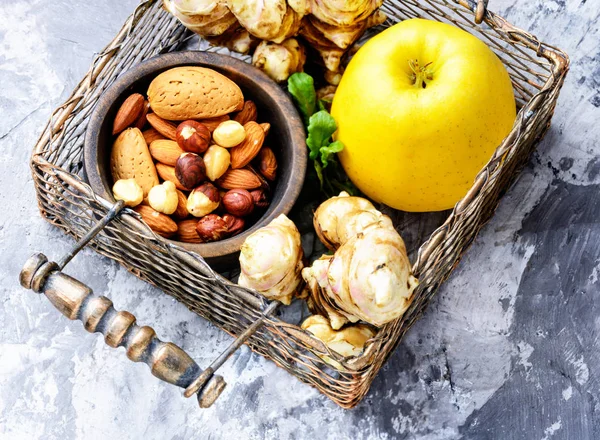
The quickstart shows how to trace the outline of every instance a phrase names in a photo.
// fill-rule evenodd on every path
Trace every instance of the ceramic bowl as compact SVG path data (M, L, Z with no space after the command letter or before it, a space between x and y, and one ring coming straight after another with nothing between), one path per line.
M278 162L277 178L271 189L271 204L259 218L249 219L255 221L248 229L237 236L216 242L195 244L165 240L199 254L213 267L223 269L236 263L240 248L246 237L281 214L287 214L294 204L301 190L306 172L307 156L303 123L290 98L279 86L258 69L244 62L228 56L211 53L190 51L164 54L140 63L120 76L101 96L91 115L85 136L84 153L84 163L87 180L96 194L114 203L111 189L113 182L110 171L110 152L114 138L111 133L113 120L120 105L131 93L138 92L145 96L149 83L160 73L173 67L191 65L211 68L231 79L241 88L245 98L254 101L258 110L259 122L268 122L272 125L265 142L275 152Z

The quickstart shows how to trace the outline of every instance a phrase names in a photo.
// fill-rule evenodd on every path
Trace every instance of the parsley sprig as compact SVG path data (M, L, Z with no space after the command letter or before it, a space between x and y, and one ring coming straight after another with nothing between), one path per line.
M288 89L303 119L308 135L306 143L309 150L309 156L313 163L316 174L320 182L321 190L329 197L336 195L341 191L346 191L353 196L359 193L355 186L349 181L338 161L336 154L342 151L344 147L343 143L338 140L334 141L332 137L337 129L337 125L334 119L326 109L326 101L318 100L314 86L314 79L306 73L296 73L288 78Z

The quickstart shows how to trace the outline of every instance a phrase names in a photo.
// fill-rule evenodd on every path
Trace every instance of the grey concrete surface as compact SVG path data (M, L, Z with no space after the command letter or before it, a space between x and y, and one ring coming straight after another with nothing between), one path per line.
M135 6L136 0L72 1L0 0L0 361L0 438L5 439L169 439L456 439L600 439L600 301L598 297L600 258L600 166L598 139L600 132L599 0L491 0L491 7L512 22L569 52L573 65L562 93L552 127L514 187L506 194L496 215L479 236L465 258L380 373L366 399L355 410L343 411L311 388L244 347L226 365L223 372L230 384L216 407L201 412L193 401L183 399L179 389L163 384L149 374L146 366L128 362L122 351L107 348L100 337L87 334L80 325L60 317L45 299L18 287L17 275L27 257L36 249L58 257L73 241L39 218L28 163L30 152L52 109L64 99L87 70L92 58L112 37ZM113 262L86 250L70 265L69 272L113 299L117 308L135 312L140 322L153 325L160 335L183 345L203 366L231 339L166 295L138 280Z

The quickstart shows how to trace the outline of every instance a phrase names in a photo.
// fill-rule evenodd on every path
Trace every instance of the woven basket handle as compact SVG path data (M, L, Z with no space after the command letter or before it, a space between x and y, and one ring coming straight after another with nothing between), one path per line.
M95 295L89 287L77 280L61 272L57 263L51 262L42 253L36 253L29 258L20 274L20 282L23 287L45 295L56 308L69 319L82 321L85 329L91 333L98 332L103 333L106 344L114 348L125 347L127 357L134 362L144 362L149 366L153 375L166 382L186 389L186 398L197 393L200 406L204 408L211 406L221 393L226 385L222 376L214 375L212 369L202 370L186 352L171 342L164 342L157 338L154 330L147 326L138 326L134 315L126 311L116 311L111 300L104 296Z
M480 24L482 23L486 13L488 2L488 0L477 0L477 2L475 10L475 22L476 24Z
M137 325L135 316L127 311L116 311L111 300L104 296L96 296L88 286L62 272L64 268L99 232L119 215L124 207L124 201L118 201L110 209L58 262L52 262L43 254L35 253L26 262L20 274L20 282L23 287L45 295L56 308L69 319L82 321L86 330L92 333L99 332L104 335L106 344L115 348L123 346L129 359L135 362L144 362L149 366L153 375L166 382L185 388L184 396L189 397L197 393L199 405L203 408L210 407L219 396L227 384L222 377L214 374L219 367L260 325L264 317L251 325L243 334L239 336L221 356L206 369L202 371L187 353L173 343L160 341L151 327Z

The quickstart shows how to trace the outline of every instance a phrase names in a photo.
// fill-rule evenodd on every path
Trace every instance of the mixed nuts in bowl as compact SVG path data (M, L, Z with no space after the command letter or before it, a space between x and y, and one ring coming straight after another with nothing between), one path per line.
M91 116L85 139L84 156L86 176L95 193L109 200L122 199L138 213L146 224L157 234L203 256L213 266L222 268L235 261L241 245L251 232L267 224L279 215L288 213L298 196L304 179L307 157L303 124L287 94L259 70L241 61L217 54L198 52L181 52L162 55L140 64L122 75L100 98Z

